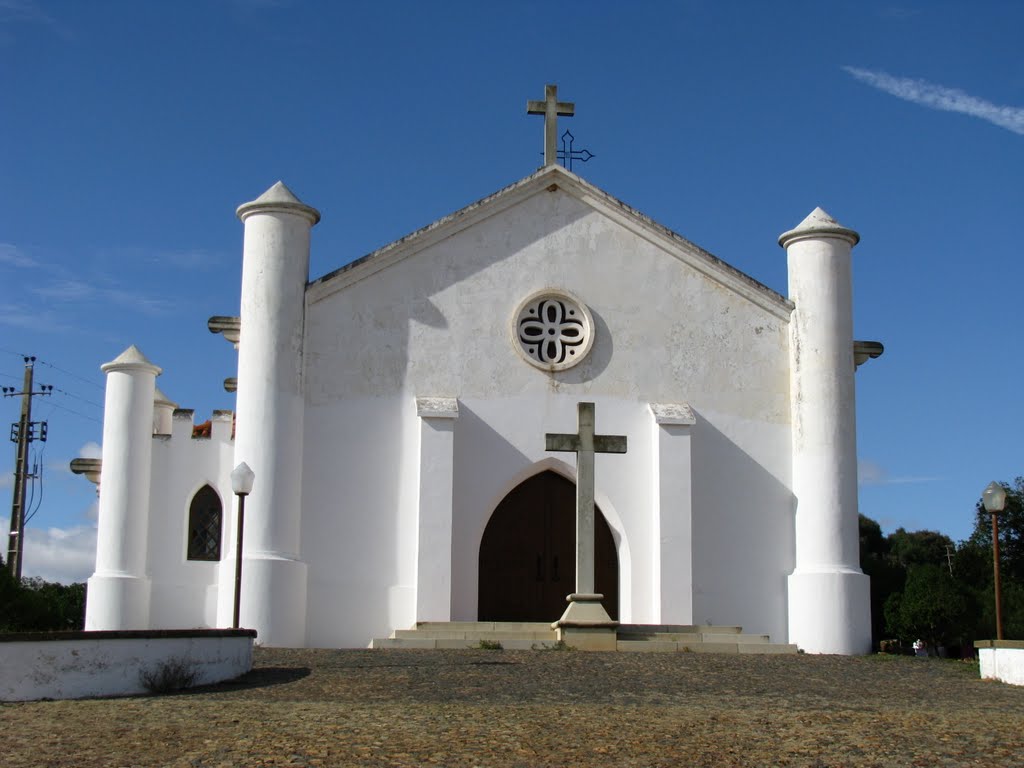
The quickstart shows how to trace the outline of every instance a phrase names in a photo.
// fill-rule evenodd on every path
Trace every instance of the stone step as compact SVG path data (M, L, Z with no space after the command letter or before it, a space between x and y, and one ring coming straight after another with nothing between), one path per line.
M494 640L517 639L528 640L554 640L555 631L549 627L544 630L534 631L490 630L424 629L420 628L409 630L397 630L390 636L395 639L422 638L480 641L481 639Z
M555 648L557 644L553 635L547 639L497 638L493 639L485 638L466 638L462 639L450 638L418 638L414 637L375 639L370 643L370 649L464 649L481 648L481 640L500 643L502 650L542 650Z
M494 643L507 650L539 650L558 647L555 632L547 622L490 622L459 621L455 622L419 622L413 630L395 630L389 638L375 639L370 643L369 648L414 649L449 649L484 648ZM678 652L744 654L788 654L797 652L796 645L772 643L768 635L743 633L740 627L709 625L649 625L625 624L618 627L616 638L616 650L627 652Z
M652 633L687 634L705 633L724 634L742 634L742 628L738 626L710 625L711 624L699 625L647 624L619 624L618 631L620 635L638 633L648 634Z
M797 646L789 644L775 644L768 642L754 643L650 640L619 640L616 645L619 652L667 652L733 654L797 654Z
M416 629L454 631L499 631L528 632L545 631L550 630L551 622L499 622L454 621L450 622L417 622Z
M684 643L702 642L709 643L760 644L771 642L770 637L763 634L759 635L738 633L699 632L695 633L682 633L668 632L664 633L646 632L635 632L625 633L619 632L617 636L619 640L628 641L664 641Z

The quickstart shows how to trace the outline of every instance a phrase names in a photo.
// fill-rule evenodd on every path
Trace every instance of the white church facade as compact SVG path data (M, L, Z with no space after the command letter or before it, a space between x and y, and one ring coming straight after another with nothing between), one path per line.
M788 256L788 298L760 284L553 162L495 194L311 283L308 274L311 231L321 216L279 183L237 211L245 227L240 318L214 324L238 347L237 402L197 436L191 411L178 410L154 385L160 369L133 347L107 365L96 570L88 585L86 629L223 627L232 625L237 509L228 474L243 460L256 475L245 509L240 621L271 646L355 647L426 620L555 621L574 587L576 465L571 454L546 451L545 434L576 431L578 403L595 403L597 431L627 437L627 452L596 456L595 584L612 619L635 624L731 624L813 652L860 653L870 650L869 581L859 568L854 376L856 364L881 349L853 338L850 258L859 236L818 209L779 239Z

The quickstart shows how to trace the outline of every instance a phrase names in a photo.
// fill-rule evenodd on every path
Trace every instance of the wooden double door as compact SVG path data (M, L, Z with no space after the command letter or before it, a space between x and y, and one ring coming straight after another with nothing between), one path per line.
M575 547L576 488L572 482L553 472L547 471L530 478L511 491L496 508L484 532L479 553L478 621L555 621L565 612L567 595L575 591ZM595 591L604 595L603 605L612 619L618 619L618 564L616 548L610 529L601 512L595 506Z

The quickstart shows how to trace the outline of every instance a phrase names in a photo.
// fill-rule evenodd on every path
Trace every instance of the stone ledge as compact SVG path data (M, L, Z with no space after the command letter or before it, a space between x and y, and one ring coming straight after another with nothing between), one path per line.
M0 633L0 643L5 642L72 641L80 640L155 639L202 638L233 637L257 637L257 631L253 629L233 629L218 628L214 629L150 630L65 631L45 632Z
M1009 649L1024 649L1024 641L1020 640L975 640L974 647L978 649L986 648Z

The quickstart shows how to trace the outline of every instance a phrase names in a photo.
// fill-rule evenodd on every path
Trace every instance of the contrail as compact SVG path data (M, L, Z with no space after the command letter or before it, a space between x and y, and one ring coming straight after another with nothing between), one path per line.
M934 109L960 113L982 119L1018 134L1024 135L1024 108L997 105L969 94L961 90L937 85L918 79L894 77L884 73L844 65L842 69L858 80L899 98Z

